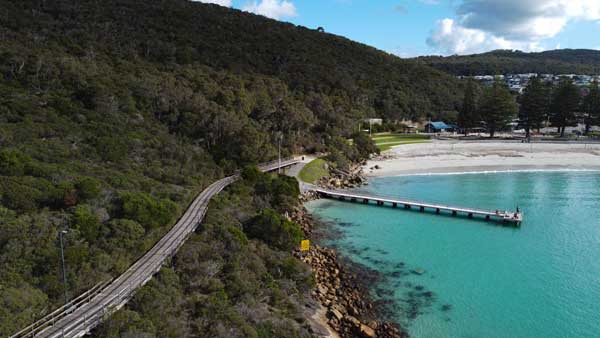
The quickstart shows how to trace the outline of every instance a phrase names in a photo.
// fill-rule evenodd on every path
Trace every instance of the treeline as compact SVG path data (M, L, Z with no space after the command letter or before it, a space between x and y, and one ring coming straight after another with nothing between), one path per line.
M560 137L564 137L566 127L575 126L580 122L585 123L585 135L589 133L591 126L600 124L600 88L597 82L593 82L585 95L571 80L565 79L555 86L551 83L547 83L535 76L530 80L522 95L514 96L501 81L495 81L491 87L480 88L473 80L469 80L465 93L462 107L458 115L458 124L466 135L473 128L485 127L492 138L496 131L505 129L508 124L518 118L519 126L525 130L528 139L532 130L544 127L550 122L549 126L556 127Z
M600 51L579 49L564 49L533 53L529 53L518 51L500 50L479 54L447 57L435 56L420 57L416 60L435 68L456 75L466 76L485 75L530 73L547 74L580 74L589 75L600 74Z

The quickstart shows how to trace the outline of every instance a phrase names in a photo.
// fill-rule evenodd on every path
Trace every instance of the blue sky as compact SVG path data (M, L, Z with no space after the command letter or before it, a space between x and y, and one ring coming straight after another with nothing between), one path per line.
M528 51L537 51L560 48L581 48L600 49L600 0L199 0L237 8L283 21L314 28L321 26L328 32L341 35L403 57L434 54L442 55L478 53L495 49L518 49Z

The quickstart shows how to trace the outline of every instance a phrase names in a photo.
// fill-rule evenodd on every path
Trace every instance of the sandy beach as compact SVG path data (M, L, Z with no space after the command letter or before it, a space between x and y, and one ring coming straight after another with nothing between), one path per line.
M368 176L392 176L418 174L431 174L475 172L521 171L534 170L600 170L600 144L534 143L486 142L432 141L431 143L409 144L393 148L385 152L380 156L369 161L363 169ZM376 165L380 168L372 170Z

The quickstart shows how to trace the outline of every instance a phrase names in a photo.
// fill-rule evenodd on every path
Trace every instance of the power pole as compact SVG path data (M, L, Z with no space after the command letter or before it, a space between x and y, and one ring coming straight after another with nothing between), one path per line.
M68 298L66 270L64 254L63 235L67 233L67 231L62 229L59 233L61 252L62 271L63 277L64 289L65 307L68 303Z

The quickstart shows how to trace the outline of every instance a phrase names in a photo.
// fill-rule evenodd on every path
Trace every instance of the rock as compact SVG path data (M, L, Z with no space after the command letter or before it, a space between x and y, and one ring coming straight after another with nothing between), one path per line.
M356 318L352 316L346 316L345 319L348 322L353 326L356 328L360 328L361 324L359 320Z
M421 275L422 275L426 272L425 270L420 268L417 268L410 271L414 274Z
M343 314L334 306L331 308L330 309L330 314L338 321L339 321L343 318Z
M368 326L363 324L361 324L360 329L361 334L365 337L372 338L376 337L376 334L374 330Z

